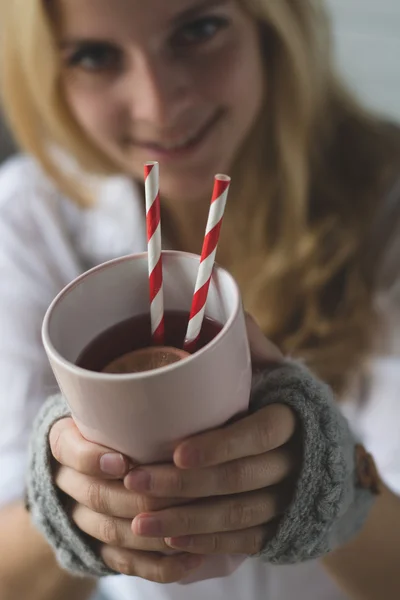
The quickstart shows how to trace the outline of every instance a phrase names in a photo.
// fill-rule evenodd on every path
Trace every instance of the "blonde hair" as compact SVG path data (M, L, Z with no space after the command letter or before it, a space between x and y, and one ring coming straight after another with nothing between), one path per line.
M228 217L227 235L238 242L231 270L241 284L246 308L256 317L264 332L287 352L301 358L339 393L344 392L354 374L363 368L371 352L378 324L373 306L374 270L379 264L365 263L366 249L371 239L371 228L385 190L400 164L398 142L378 119L363 109L353 98L337 76L333 66L329 25L323 2L319 0L282 0L275 2L264 0L243 0L244 7L259 21L265 46L269 94L265 113L246 149L233 171L238 177L237 201ZM249 170L251 160L256 167Z
M234 184L221 240L221 255L229 247L227 265L241 286L245 307L255 316L265 333L292 355L301 357L338 392L343 392L351 375L360 368L371 349L375 321L372 303L373 287L362 258L369 228L385 183L389 177L387 170L393 150L378 121L362 110L339 83L331 63L330 37L322 2L318 0L240 0L244 7L259 23L265 57L268 91L265 109L233 168ZM115 172L115 167L86 137L70 113L60 89L58 55L50 18L41 0L2 0L0 22L7 24L1 36L1 67L4 102L14 133L22 146L37 157L51 177L76 201L83 204L87 201L78 185L58 169L49 152L49 141L67 149L87 171L106 174Z
M53 146L60 147L75 159L83 170L105 175L115 173L115 165L102 153L93 144L78 125L68 107L61 89L60 74L61 66L53 24L45 0L0 0L1 13L0 22L2 26L0 38L0 68L2 100L12 130L17 141L23 149L37 158L50 177L55 180L62 190L80 205L89 205L92 199L87 190L71 175L61 170L52 151Z

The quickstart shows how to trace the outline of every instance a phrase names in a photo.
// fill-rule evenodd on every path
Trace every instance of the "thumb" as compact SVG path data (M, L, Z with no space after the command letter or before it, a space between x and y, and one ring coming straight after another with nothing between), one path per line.
M284 359L283 355L277 346L267 339L259 327L254 319L250 314L246 313L245 315L246 325L252 360L257 364L274 364L281 363Z

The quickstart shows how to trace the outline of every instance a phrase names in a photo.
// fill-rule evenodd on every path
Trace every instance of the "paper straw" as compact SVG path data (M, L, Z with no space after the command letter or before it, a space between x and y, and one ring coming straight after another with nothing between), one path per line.
M161 230L159 186L159 164L156 162L150 162L145 165L144 171L145 177L146 215L147 229L149 282L150 294L151 328L153 343L157 345L162 345L164 341L165 326L164 317L163 282L162 267L162 253Z
M184 345L184 349L188 352L194 352L199 338L204 318L205 310L219 239L221 227L230 185L231 181L230 177L223 175L216 175L214 189L210 207L205 235L199 268L186 336Z

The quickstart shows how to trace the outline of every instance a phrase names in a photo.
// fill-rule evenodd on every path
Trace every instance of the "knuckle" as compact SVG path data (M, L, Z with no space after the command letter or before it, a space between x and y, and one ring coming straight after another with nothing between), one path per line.
M148 498L144 498L143 505L143 509L145 509L141 512L152 512L162 510L170 506L171 506L171 502L166 501L165 499L161 499L157 498L147 497Z
M89 482L87 489L86 496L87 506L97 513L103 514L107 514L108 510L108 502L106 497L105 488L102 483L96 480L94 480Z
M274 419L268 418L260 418L257 422L254 430L254 434L257 446L259 449L260 453L270 450L274 444L274 432L275 428Z
M209 551L212 553L218 554L221 552L222 548L222 538L219 534L214 534L210 536L209 537L208 541Z
M228 436L225 436L221 439L215 440L215 445L205 449L205 453L210 462L225 463L229 461L232 454L234 454L237 441L236 439L232 439Z
M166 542L164 538L160 538L156 540L157 548L156 546L156 550L159 552L162 552L166 554L170 553L171 552L171 548Z
M258 554L263 549L264 545L264 537L265 537L263 532L262 529L258 529L250 535L249 542L248 552L251 556L252 555Z
M152 512L151 501L151 499L147 497L141 495L137 495L135 498L136 510L134 511L138 514L134 515L136 516L143 513Z
M120 531L117 520L110 517L104 518L100 527L100 539L105 543L114 546L122 546L122 541Z
M118 572L123 575L130 576L136 576L136 570L134 566L134 562L132 558L131 560L125 553L122 555L117 555L115 559L111 562L114 564L108 564L112 569Z
M221 465L221 469L218 475L218 479L220 483L226 491L230 492L234 492L241 488L245 477L243 468L240 461L235 461Z
M173 469L169 481L167 485L168 491L172 492L178 496L178 497L184 494L187 488L186 479L184 473L178 472L180 471Z
M243 507L240 503L236 503L232 502L228 506L225 512L224 517L224 529L229 531L234 530L240 529L242 524L243 512L244 512Z
M174 518L175 515L173 511L170 512L174 521L174 525L178 527L182 535L188 534L192 534L193 532L197 531L198 527L197 518L196 520L195 514L188 512L183 510L181 514L176 515L177 518Z
M128 553L127 551L112 549L112 555L108 552L104 562L112 569L122 575L139 577L160 584L167 584L179 581L182 577L182 570L177 559L170 557L153 557L145 562L137 561L134 553Z
M155 582L162 584L166 584L173 583L179 580L181 575L181 570L175 561L162 559L157 562L155 570Z
M137 495L135 499L135 510L136 514L134 516L144 513L152 512L157 511L164 508L165 502L157 498L154 498L141 495Z
M253 511L251 507L247 506L241 502L235 502L233 501L229 503L224 515L224 526L227 531L238 530L244 529L252 525L253 518Z

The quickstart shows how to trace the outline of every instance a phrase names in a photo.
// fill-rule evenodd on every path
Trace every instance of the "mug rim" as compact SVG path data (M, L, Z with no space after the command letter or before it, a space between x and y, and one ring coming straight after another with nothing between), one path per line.
M69 372L102 382L118 382L141 380L177 370L197 360L209 350L219 345L225 337L236 320L242 306L240 290L237 283L231 274L216 262L213 269L226 274L235 291L234 306L228 319L220 331L211 341L198 351L180 361L151 370L136 373L112 374L92 371L82 368L63 357L54 346L51 340L49 330L51 320L55 310L62 299L76 287L93 274L112 267L117 264L147 258L147 251L123 256L102 263L81 274L62 289L53 300L47 310L42 325L42 341L49 359L50 359ZM176 250L162 250L163 255L191 258L199 261L201 257L197 254L184 252Z

